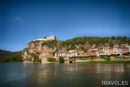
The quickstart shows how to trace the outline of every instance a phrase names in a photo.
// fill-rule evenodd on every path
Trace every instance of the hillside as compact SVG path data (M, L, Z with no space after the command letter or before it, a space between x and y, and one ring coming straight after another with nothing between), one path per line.
M47 62L48 58L54 58L56 54L69 52L71 50L76 50L81 52L85 55L90 55L90 50L93 49L98 49L102 47L108 47L112 49L114 49L112 48L116 45L120 46L116 49L120 48L124 48L123 49L127 50L129 49L125 47L126 45L129 46L130 44L130 38L126 37L113 37L115 36L111 37L89 37L83 36L85 37L78 37L70 39L65 41L61 41L56 39L51 40L51 39L45 41L44 39L44 41L40 40L35 40L31 41L28 45L28 48L25 49L23 53L23 61L30 62Z
M115 36L111 37L89 37L83 36L85 37L78 37L64 41L62 41L60 45L62 46L60 47L64 46L68 47L69 51L71 49L76 49L77 45L79 49L80 47L81 50L85 50L85 49L93 47L93 48L96 47L106 45L108 45L112 47L113 46L116 44L120 45L125 44L129 44L130 46L130 38L124 37L113 37Z
M15 52L8 51L0 49L0 63L5 62L22 62L22 58L21 55L22 52L21 51Z
M63 49L68 50L73 50L77 49L82 50L84 51L93 47L93 48L102 46L109 45L111 47L112 47L116 44L118 44L120 47L122 44L126 44L130 45L130 38L124 37L113 37L115 36L111 37L89 37L83 36L85 37L78 37L64 41L56 41L58 40L48 41L41 44L44 45L45 45L50 48L57 48L57 52L59 49L59 51ZM33 41L30 43L38 43L38 41Z

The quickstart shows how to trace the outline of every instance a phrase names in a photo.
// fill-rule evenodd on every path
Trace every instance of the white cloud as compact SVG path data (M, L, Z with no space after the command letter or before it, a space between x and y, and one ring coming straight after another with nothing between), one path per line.
M24 22L24 19L20 16L16 16L18 17L15 17L14 21L19 22Z

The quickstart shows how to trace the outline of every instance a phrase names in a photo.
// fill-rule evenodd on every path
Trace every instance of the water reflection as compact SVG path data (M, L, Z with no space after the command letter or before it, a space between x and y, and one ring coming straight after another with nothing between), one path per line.
M123 64L96 64L95 69L96 73L107 72L124 72L126 66Z
M21 87L26 87L30 86L37 87L80 87L85 87L89 85L89 86L93 87L97 86L96 81L99 80L129 80L130 74L130 65L128 64L83 64L79 63L71 64L56 64L52 63L54 64L0 64L0 68L2 69L0 72L0 87L12 87L16 86Z

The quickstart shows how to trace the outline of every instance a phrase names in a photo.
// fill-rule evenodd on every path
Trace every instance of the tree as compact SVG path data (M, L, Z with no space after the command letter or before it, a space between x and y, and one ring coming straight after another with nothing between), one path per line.
M64 58L63 57L59 57L59 61L60 63L64 63Z
M130 55L130 52L127 52L125 53L122 54L128 56Z

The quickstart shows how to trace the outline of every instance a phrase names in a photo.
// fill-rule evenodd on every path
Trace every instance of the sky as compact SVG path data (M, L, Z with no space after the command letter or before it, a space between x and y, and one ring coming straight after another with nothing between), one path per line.
M13 51L17 51L22 50L27 47L27 45L31 40L39 38L46 37L44 36L56 35L58 40L65 40L76 37L81 36L99 36L103 37L120 36L125 36L130 37L130 0L0 0L0 49L8 50Z

